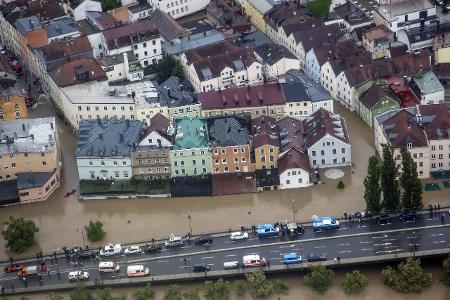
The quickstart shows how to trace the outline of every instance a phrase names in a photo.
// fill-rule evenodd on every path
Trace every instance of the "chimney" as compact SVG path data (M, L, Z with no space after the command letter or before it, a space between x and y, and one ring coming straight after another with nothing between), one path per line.
M26 131L26 126L23 122L22 127L23 131Z

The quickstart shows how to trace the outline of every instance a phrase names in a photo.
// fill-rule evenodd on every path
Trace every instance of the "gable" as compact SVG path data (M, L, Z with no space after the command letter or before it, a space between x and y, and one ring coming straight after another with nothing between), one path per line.
M146 136L142 138L140 144L139 142L139 146L159 146L158 139L161 141L161 146L164 147L169 147L172 145L171 142L161 135L156 131L152 131Z

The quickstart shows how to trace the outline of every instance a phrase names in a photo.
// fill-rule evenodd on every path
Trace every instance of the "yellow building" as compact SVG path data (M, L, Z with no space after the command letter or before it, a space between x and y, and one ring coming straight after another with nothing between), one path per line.
M10 95L6 95L0 92L0 120L5 120L28 119L28 113L26 105L24 95L16 95L14 94Z
M266 0L247 0L244 4L244 10L247 16L251 17L250 18L251 23L257 27L258 29L264 33L266 33L266 24L264 20L264 16L273 6L270 1Z

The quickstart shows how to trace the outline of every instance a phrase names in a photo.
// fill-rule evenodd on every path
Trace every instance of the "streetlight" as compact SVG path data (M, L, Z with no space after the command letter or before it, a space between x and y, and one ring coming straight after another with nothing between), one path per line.
M192 235L192 219L190 209L189 211L188 217L189 221L189 230L190 228L189 235L189 239Z
M84 230L82 226L81 231L81 232L83 243L84 248L86 248L85 238L84 234ZM78 233L79 229L77 226L77 231Z

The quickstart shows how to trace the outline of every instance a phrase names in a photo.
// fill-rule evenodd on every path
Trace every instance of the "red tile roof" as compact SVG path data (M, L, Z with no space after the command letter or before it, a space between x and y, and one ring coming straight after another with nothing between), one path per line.
M345 143L350 143L348 134L345 122L345 120L338 115L333 114L326 110L320 107L320 109L307 118L303 124L306 143L308 148L316 143L328 134Z
M51 72L52 76L60 87L64 87L83 83L89 81L97 80L98 81L106 80L107 78L106 74L97 60L91 59L83 59L85 58L72 61L60 66ZM89 77L82 80L77 77L77 73L81 73Z
M303 152L305 146L303 137L304 127L304 123L297 119L287 116L277 122L277 124L279 131L281 150L283 152L291 148L295 148Z
M62 41L54 42L43 48L42 51L43 56L45 57L47 61L50 61L58 59L65 58L69 59L69 58L83 53L92 52L92 48L88 38L86 36L82 36L76 38Z
M29 32L26 37L27 44L33 49L42 47L48 45L49 40L48 39L47 29L40 29Z
M302 151L300 151L295 148L291 148L288 152L284 153L278 160L278 168L279 174L287 170L296 168L300 168L308 172L312 171L311 170L310 168L308 154Z
M253 136L253 144L254 148L258 148L265 145L269 145L277 147L280 147L280 141L278 135L264 131Z
M109 49L113 49L123 47L129 45L133 42L138 42L142 40L146 40L155 36L159 34L157 29L154 25L152 21L148 20L143 21L134 23L106 30L102 32L107 44Z

